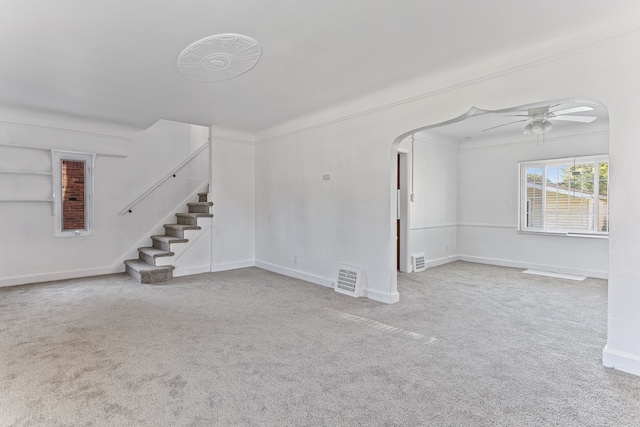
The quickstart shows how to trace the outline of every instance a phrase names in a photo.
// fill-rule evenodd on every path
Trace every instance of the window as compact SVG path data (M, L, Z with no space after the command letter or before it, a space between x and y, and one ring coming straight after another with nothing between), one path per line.
M83 236L92 235L93 209L93 202L92 198L93 186L92 170L95 154L53 151L54 187L54 203L55 235L63 237Z
M520 163L520 207L519 230L527 232L537 232L584 235L607 235L609 230L609 221L608 214L609 164L607 155L595 157L581 157L528 162Z

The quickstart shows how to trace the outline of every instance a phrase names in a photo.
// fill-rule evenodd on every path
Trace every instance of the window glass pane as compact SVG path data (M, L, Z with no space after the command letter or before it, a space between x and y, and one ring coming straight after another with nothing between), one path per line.
M578 157L570 159L532 162L524 165L521 186L521 209L520 228L554 232L609 233L608 208L608 163L605 158L587 157Z
M63 158L61 167L62 187L62 230L85 230L85 162L76 160L64 160Z
M543 191L542 178L542 167L532 167L526 169L527 184L526 195L527 202L525 214L526 216L525 223L527 227L542 228L542 197Z
M608 187L609 167L608 163L600 163L599 168L598 185L599 183L598 212L598 231L605 232L609 232L608 221Z

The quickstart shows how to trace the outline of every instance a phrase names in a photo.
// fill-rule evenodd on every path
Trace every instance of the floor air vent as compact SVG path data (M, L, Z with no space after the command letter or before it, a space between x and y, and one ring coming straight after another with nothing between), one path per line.
M363 271L361 268L343 264L338 264L338 273L335 287L335 291L348 295L356 297L362 296L363 282Z
M412 264L413 272L417 272L426 270L426 268L425 255L421 253L412 256Z

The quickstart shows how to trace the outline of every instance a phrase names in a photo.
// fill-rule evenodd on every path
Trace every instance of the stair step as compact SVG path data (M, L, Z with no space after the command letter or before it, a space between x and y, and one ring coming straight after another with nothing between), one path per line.
M151 265L155 265L155 258L161 257L172 256L175 254L172 252L164 251L164 250L152 247L142 247L138 248L139 254L139 259L144 262Z
M172 278L172 273L175 267L173 266L156 266L150 265L138 259L134 260L125 260L126 272L140 283L144 283L146 284L164 282Z
M211 202L198 202L194 203L189 203L187 204L190 213L210 213L210 207L214 204Z
M170 280L173 276L174 265L156 266L156 259L160 257L174 256L176 254L170 250L171 243L185 243L190 240L184 238L184 230L200 230L201 228L198 224L198 218L210 218L214 217L210 212L213 203L208 201L208 192L198 193L198 202L187 204L190 213L176 213L177 224L164 224L165 234L151 236L153 247L138 247L139 259L125 260L126 272L139 283L156 283ZM171 262L173 259L165 259L161 263Z
M166 224L162 226L165 228L165 233L167 236L171 236L180 238L184 238L184 230L199 230L202 228L196 225L184 224Z
M170 244L175 243L184 243L188 242L188 239L181 238L172 236L162 235L155 235L151 237L153 243L153 247L159 249L166 251L170 251Z
M176 213L177 221L178 219L178 224L183 225L197 225L197 218L204 217L213 217L213 214L207 213Z

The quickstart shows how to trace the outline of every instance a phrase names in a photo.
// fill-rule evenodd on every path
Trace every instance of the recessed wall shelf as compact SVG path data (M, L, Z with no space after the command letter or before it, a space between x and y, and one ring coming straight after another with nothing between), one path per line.
M5 200L0 199L0 202L53 202L53 199L3 199Z
M50 172L42 172L22 171L14 171L0 170L0 174L18 174L35 175L39 175L50 176L53 174Z

